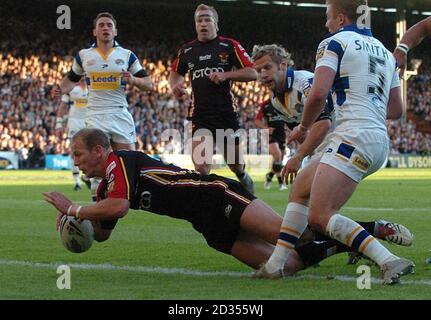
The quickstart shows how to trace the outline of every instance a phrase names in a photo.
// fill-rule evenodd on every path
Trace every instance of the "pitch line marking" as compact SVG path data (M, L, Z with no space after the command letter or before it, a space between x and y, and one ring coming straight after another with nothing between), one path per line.
M59 265L63 265L65 264L72 268L84 270L121 271L144 273L153 273L171 275L182 275L204 277L224 277L247 278L251 278L251 273L241 272L213 271L204 271L192 270L181 268L143 267L145 266L117 266L109 264L91 264L69 263L56 262L48 263L41 263L29 261L0 260L0 266L11 266L26 267L50 269L56 269ZM311 275L300 275L289 278L286 278L286 281L300 279L325 280L331 281L335 280L343 282L355 282L356 284L357 278L356 277L341 275L328 277L328 276L309 274ZM401 279L401 285L420 285L431 286L431 280L409 280ZM377 278L372 278L370 282L380 284L381 280Z

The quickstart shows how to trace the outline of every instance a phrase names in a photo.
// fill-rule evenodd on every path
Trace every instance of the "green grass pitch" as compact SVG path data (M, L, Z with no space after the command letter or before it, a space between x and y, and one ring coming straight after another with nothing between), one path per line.
M255 280L250 278L251 270L231 257L217 252L207 246L201 235L194 231L189 223L140 211L132 211L119 222L109 241L95 244L88 252L81 254L70 253L62 245L55 230L55 210L43 200L41 193L45 191L62 191L76 201L87 202L90 194L85 187L79 192L72 191L73 185L71 173L67 171L0 171L0 299L176 299L180 300L199 299L397 299L431 299L431 265L424 264L431 248L431 169L385 169L362 182L351 200L346 204L343 213L351 218L364 221L382 218L404 224L414 232L415 238L412 248L385 244L396 254L413 260L416 264L416 274L403 277L401 285L386 287L373 281L370 290L359 290L356 285L356 266L346 265L346 254L341 254L326 260L319 266L300 272L298 276L280 281ZM252 174L256 182L258 196L283 215L289 191L279 191L274 182L272 190L263 190L263 171ZM71 290L61 290L57 289L57 267L60 263L71 266ZM379 279L379 270L373 266L371 270L373 279ZM225 176L233 176L226 170L214 171Z

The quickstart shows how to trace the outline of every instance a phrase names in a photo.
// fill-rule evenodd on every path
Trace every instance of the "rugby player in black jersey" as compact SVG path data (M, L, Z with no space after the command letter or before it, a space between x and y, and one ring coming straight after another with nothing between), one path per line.
M286 125L279 113L273 106L270 100L267 100L259 105L258 111L255 117L255 123L257 128L269 130L269 152L273 158L273 161L271 171L265 175L265 179L264 188L268 190L271 188L272 178L276 175L279 185L279 189L282 190L288 189L286 185L283 181L281 176L281 172L283 168L282 162L286 146L286 131L285 129Z
M118 220L126 215L130 209L139 209L158 214L189 221L195 229L203 235L209 246L221 252L228 254L255 269L270 256L277 239L282 220L280 216L267 205L250 194L239 182L213 174L205 175L156 160L143 153L135 151L112 151L108 137L99 129L81 129L72 139L71 145L74 163L89 177L99 177L103 178L98 190L98 203L82 206L73 203L61 193L55 192L44 193L45 199L58 210L57 223L65 214L92 221L95 232L95 239L100 242L108 239ZM289 257L284 274L292 274L337 252L344 252L351 249L335 241L307 241L317 236L319 240L324 240L323 235L313 235L310 231L303 238L296 251ZM406 229L402 225L382 226L378 222L363 223L365 228L378 232L382 238L389 240L388 235L401 237L400 228Z
M188 118L192 123L193 140L192 145L192 159L196 170L204 174L210 174L214 143L223 155L228 166L236 175L241 183L250 193L254 193L254 184L250 176L246 173L240 143L239 123L236 103L231 90L232 81L246 82L256 80L257 74L253 67L253 63L243 47L235 40L218 35L218 14L214 7L203 5L198 6L195 12L195 25L198 38L182 46L173 64L169 79L169 83L174 95L180 98L188 95L185 84L185 75L189 73L192 89L192 102L188 112Z

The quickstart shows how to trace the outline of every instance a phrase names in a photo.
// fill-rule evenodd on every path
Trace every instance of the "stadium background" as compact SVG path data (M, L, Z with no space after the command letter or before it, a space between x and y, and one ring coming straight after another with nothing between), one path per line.
M129 298L158 299L430 299L429 267L423 263L428 256L430 237L429 197L431 169L387 169L365 181L345 210L349 216L363 221L382 217L405 224L416 234L413 248L390 248L398 254L413 259L417 264L417 274L408 278L406 286L393 290L373 285L373 290L365 294L357 290L355 284L355 269L345 267L345 256L332 258L319 268L308 270L298 278L285 283L257 282L248 278L250 270L232 259L208 249L200 236L192 231L187 223L151 215L132 214L122 221L109 243L97 244L87 253L80 255L71 254L62 247L53 228L54 210L42 201L41 191L62 191L80 203L88 202L87 192L73 193L70 172L37 170L0 171L0 213L2 220L0 227L0 299L125 299ZM44 169L47 156L68 154L68 140L56 136L54 130L58 101L51 98L50 90L70 68L71 60L78 50L91 44L92 21L98 12L107 11L113 13L118 23L119 43L135 52L151 75L156 87L151 93L128 92L129 109L134 116L142 150L151 154L163 154L167 148L160 140L160 133L167 128L182 129L185 114L183 101L173 98L168 89L167 78L173 58L181 43L195 38L193 15L196 5L204 1L102 1L19 1L0 1L0 159L0 166L12 168L11 163L1 155L17 154L20 169ZM281 43L292 52L297 69L313 69L316 46L326 33L324 26L324 9L270 4L266 5L245 1L230 2L205 1L216 6L220 16L220 34L238 39L249 53L254 44ZM418 74L410 79L408 85L408 112L405 120L387 122L392 143L391 152L400 167L430 167L431 146L430 61L430 42L428 38L410 54L410 58L423 59ZM240 105L242 127L252 128L257 105L266 94L256 83L234 84L234 92ZM375 36L381 39L388 48L394 48L396 13L382 10L372 12L372 25ZM59 291L55 286L56 279L55 266L61 262L72 264L74 269L73 291L69 293ZM287 195L262 189L263 174L251 172L258 183L257 194L279 212L284 212ZM431 1L407 1L407 27L424 18L431 10ZM71 7L72 30L58 30L56 8L63 3ZM370 6L392 8L394 1L371 1ZM420 156L420 161L409 161L402 156ZM229 176L227 169L218 172Z

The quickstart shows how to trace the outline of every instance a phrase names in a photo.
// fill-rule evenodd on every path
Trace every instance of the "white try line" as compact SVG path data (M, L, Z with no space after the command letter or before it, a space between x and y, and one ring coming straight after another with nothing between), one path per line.
M146 273L189 276L202 277L224 277L251 278L252 273L240 272L234 272L202 271L179 268L143 267L145 266L117 266L109 264L91 264L69 263L54 262L50 263L42 263L27 261L4 260L0 260L0 266L7 266L26 267L48 269L57 269L58 266L62 265L66 265L73 269L107 271L124 271L142 273ZM335 280L345 282L352 282L356 283L357 277L339 275L341 276L333 276L311 275L301 275L288 278L285 281L300 279L325 280L330 281ZM431 280L408 280L402 279L400 284L415 285L420 285L431 286ZM381 280L377 278L372 278L371 283L381 283Z
M391 212L408 212L412 211L417 212L431 212L431 208L377 208L357 207L343 207L342 206L341 211L345 210L358 211L371 211L379 212L384 211L384 212L388 211Z

